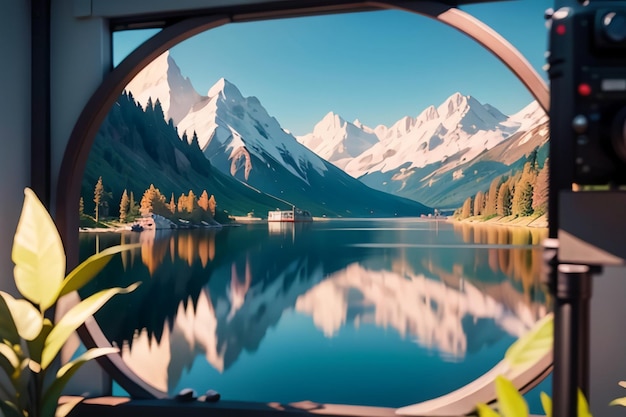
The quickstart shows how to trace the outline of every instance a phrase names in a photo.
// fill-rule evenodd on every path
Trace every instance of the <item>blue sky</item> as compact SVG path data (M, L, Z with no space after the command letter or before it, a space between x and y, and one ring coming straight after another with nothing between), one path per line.
M298 135L308 133L325 114L332 111L350 121L357 119L372 127L381 124L390 125L405 116L416 116L430 104L438 105L455 92L472 95L482 102L492 104L508 115L518 111L532 100L531 95L512 73L492 55L466 36L443 24L425 17L401 11L379 11L229 24L195 36L172 48L171 55L199 93L204 94L219 78L224 77L239 87L244 96L256 96L272 116L276 117L283 127ZM470 6L463 9L494 28L519 49L541 75L548 38L542 12L553 4L548 0L518 0ZM114 62L118 62L152 32L120 32L114 36Z

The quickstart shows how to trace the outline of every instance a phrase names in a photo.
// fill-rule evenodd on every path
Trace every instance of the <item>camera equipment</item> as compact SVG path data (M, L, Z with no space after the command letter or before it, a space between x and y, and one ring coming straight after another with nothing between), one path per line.
M565 175L572 177L569 182L583 185L602 184L626 184L626 3L619 1L587 2L583 4L576 2L570 6L561 7L553 13L550 37L549 75L551 82L551 140L558 143L559 156L564 163L559 165L565 182Z
M554 311L555 322L553 388L555 417L569 417L577 414L577 390L589 395L589 313L593 274L599 273L603 265L623 265L626 261L626 249L618 237L623 236L626 225L620 215L612 216L626 200L626 193L617 191L595 192L572 192L572 184L587 185L608 184L612 186L626 184L626 1L556 0L555 11L551 13L549 68L548 72L551 82L550 127L551 131L550 154L551 162L549 208L550 238L546 243L547 281L555 300Z

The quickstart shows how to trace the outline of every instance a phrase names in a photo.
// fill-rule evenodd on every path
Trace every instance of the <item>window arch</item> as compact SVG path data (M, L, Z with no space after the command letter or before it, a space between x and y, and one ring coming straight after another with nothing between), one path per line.
M261 13L245 14L230 13L201 15L197 17L188 17L165 27L133 52L108 74L100 86L90 99L75 125L64 155L59 176L59 187L57 191L57 219L68 253L68 263L77 264L77 240L78 222L73 208L78 206L81 179L90 149L98 129L112 105L129 81L145 66L171 47L196 34L233 22L298 15L378 9L397 9L430 17L461 31L475 40L497 56L523 83L544 109L548 111L549 101L548 89L541 78L518 52L502 37L478 20L457 8L435 2L398 3L394 2L349 2L328 7L314 7L303 9L280 8L279 3L274 10L269 10ZM165 395L137 377L117 355L104 359L107 363L106 369L135 397L164 397ZM109 344L96 323L88 323L79 333L87 346L101 346Z

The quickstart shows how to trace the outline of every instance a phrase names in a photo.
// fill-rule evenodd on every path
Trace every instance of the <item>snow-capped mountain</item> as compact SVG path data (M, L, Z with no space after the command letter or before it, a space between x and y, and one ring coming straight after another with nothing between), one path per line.
M158 98L161 104L166 120L173 119L174 124L178 124L196 102L200 101L201 97L194 89L189 78L183 77L179 68L169 53L165 52L146 67L126 86L126 90L132 92L135 99L145 107L151 97L153 102Z
M481 103L473 97L455 93L437 107L430 105L416 117L404 117L390 127L382 125L372 128L356 123L352 124L330 123L341 119L339 115L326 116L315 128L313 132L297 139L348 173L373 188L425 202L430 205L459 205L468 194L470 188L483 185L478 181L473 185L468 183L470 176L476 180L484 180L503 174L514 163L529 154L532 150L545 144L548 140L547 115L535 101L511 116L506 116L493 106ZM375 135L378 140L371 140L372 145L359 154L334 160L327 156L336 144L348 150L352 143L362 147L368 144L361 139Z
M292 174L308 184L307 172L314 168L321 176L327 169L324 161L294 139L292 135L284 131L276 119L270 116L256 97L244 97L235 85L222 78L208 91L207 97L195 105L178 125L179 133L185 132L190 139L195 131L201 148L214 165L223 170L228 170L234 177L239 171L243 171L243 180L248 181L253 165L251 154L257 157L263 165L269 165L273 162L278 162Z
M295 205L309 209L313 215L346 216L413 216L428 213L429 209L420 203L372 189L325 160L297 141L295 137L282 128L278 121L267 112L256 97L244 97L234 84L223 78L217 81L204 96L190 93L191 84L186 82L171 57L165 54L144 69L126 88L137 98L151 97L152 102L170 103L170 107L163 107L166 119L175 114L180 121L174 120L180 136L192 142L195 136L201 149L214 168L232 176L253 189L271 195L276 201L276 208Z
M360 124L358 120L353 123L347 122L338 115L330 111L320 122L316 124L312 133L303 136L297 137L298 141L324 159L342 169L355 157L361 154L378 142L379 139L374 132Z
M402 168L407 169L424 167L430 164L448 160L452 163L471 160L486 149L492 148L517 130L517 126L504 122L508 119L491 106L484 106L472 97L456 93L436 108L431 105L415 118L405 117L387 129L378 128L376 132L380 135L380 141L345 165L345 171L356 178L375 172L386 172Z
M405 116L389 127L383 125L368 127L356 120L352 124L331 111L306 135L296 138L283 128L275 118L270 116L256 97L245 97L234 84L222 78L203 96L194 91L190 81L182 75L174 60L166 53L145 68L126 88L141 102L160 100L166 117L173 119L181 136L185 135L189 141L196 135L201 148L214 167L255 189L268 193L284 203L300 204L304 195L308 204L316 200L321 213L355 215L353 211L334 207L340 212L329 210L330 201L360 194L365 212L373 214L382 195L364 198L369 188L415 200L439 205L444 201L452 205L461 203L469 191L461 179L468 181L469 167L480 161L489 171L472 170L473 174L483 179L505 173L509 166L535 147L543 145L548 140L547 129L536 129L547 123L547 116L535 101L511 117L504 115L494 106L481 103L473 96L455 93L438 106L430 105L415 117ZM444 192L455 198L450 199L443 196Z

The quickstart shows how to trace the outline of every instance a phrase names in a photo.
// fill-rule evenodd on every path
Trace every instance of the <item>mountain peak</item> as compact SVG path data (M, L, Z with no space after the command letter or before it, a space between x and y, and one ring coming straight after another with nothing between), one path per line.
M314 132L335 130L342 128L347 122L334 112L330 111L324 116L320 122L318 122L314 128Z
M126 87L127 91L132 92L135 99L144 106L150 98L154 103L158 98L161 103L166 119L172 118L176 124L186 115L189 110L200 98L199 94L194 89L189 79L183 76L173 57L166 51L150 63L133 78Z
M425 121L428 121L433 120L439 118L439 115L436 108L432 105L431 105L424 110L422 112L418 117L418 119L425 119Z
M238 88L232 83L223 77L222 77L210 88L207 94L210 98L220 95L223 98L238 98L243 99L242 95Z

